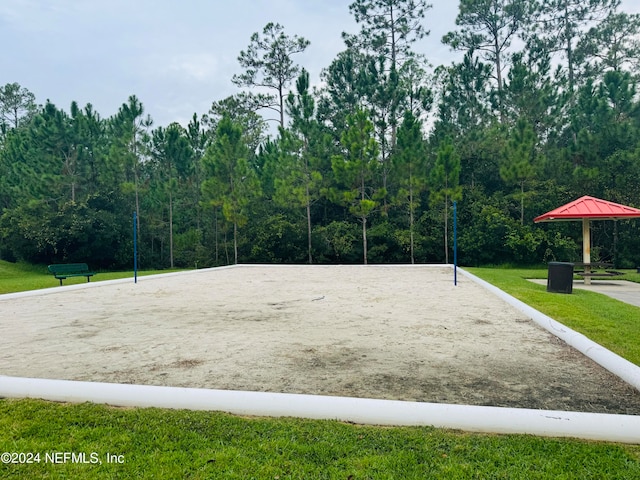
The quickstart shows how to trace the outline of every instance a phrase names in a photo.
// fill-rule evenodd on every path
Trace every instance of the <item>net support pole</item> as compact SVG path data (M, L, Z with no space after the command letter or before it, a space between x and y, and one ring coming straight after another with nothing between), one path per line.
M454 286L457 286L457 201L453 201L453 222L454 244L453 252L454 256Z
M134 275L134 283L137 283L137 215L135 211L133 213L133 253L134 259L133 257Z

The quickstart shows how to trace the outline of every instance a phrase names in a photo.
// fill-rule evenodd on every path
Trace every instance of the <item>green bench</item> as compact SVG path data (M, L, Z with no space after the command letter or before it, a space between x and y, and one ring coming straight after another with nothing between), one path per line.
M90 282L90 277L94 275L94 273L90 271L86 263L75 263L73 264L57 264L49 265L48 268L49 273L53 274L55 278L60 280L60 286L62 286L62 280L67 278L83 276L87 278L87 282Z

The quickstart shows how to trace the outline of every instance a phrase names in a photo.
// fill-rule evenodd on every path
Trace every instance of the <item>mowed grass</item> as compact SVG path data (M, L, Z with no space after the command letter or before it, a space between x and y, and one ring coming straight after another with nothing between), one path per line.
M0 261L0 294L57 287L59 286L59 281L53 275L48 273L46 265L32 265L21 263L12 263L4 261ZM133 271L126 272L106 272L94 271L95 275L91 278L91 282L95 282L123 278L133 278ZM87 281L86 277L74 277L63 280L63 285L70 285L86 283ZM168 273L176 270L148 270L138 272L139 276L163 273Z
M66 404L27 399L22 400L0 399L0 452L32 453L32 461L38 453L39 462L27 464L0 463L0 478L59 478L98 479L102 478L207 479L435 479L640 479L640 445L621 445L602 442L537 437L526 435L498 435L472 434L424 427L398 428L353 425L339 422L292 419L245 418L222 413L142 408L120 408L91 404ZM611 303L595 294L575 292L573 296L546 294L545 288L524 280L533 276L547 277L545 270L469 269L478 275L566 324L572 323L557 317L564 314L572 321L585 316L582 311L614 309L616 316L625 310L618 302ZM57 286L57 281L41 268L0 262L0 288L5 292ZM112 274L100 273L94 280L132 276L130 272ZM584 304L577 314L571 303L578 299ZM609 337L608 328L592 328ZM623 313L638 318L638 309ZM613 336L611 341L623 344L629 343Z
M530 278L547 278L547 269L468 268L467 270L536 309L565 325L585 335L592 340L634 363L640 366L640 308L598 293L574 288L571 295L546 292L546 285L539 285L526 280ZM623 271L625 275L617 278L640 283L640 275L634 271Z
M338 422L292 419L245 418L214 412L148 409L125 409L89 404L72 405L32 400L2 400L0 404L0 451L40 453L40 462L29 464L0 464L0 477L4 479L47 478L97 479L106 478L201 479L569 479L640 479L640 448L597 442L552 439L520 435L505 436L468 434L425 427L391 428L352 425ZM72 452L96 463L50 463L54 452ZM119 463L108 463L107 458L116 459Z

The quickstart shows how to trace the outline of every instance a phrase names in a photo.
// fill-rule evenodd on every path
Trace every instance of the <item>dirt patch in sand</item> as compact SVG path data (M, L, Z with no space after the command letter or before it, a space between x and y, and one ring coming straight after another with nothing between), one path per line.
M243 266L142 278L134 285L132 281L57 288L19 297L0 296L1 328L0 375L155 385L333 395L417 401L613 413L640 414L640 393L549 333L478 284L459 274L456 287L449 268L425 266Z

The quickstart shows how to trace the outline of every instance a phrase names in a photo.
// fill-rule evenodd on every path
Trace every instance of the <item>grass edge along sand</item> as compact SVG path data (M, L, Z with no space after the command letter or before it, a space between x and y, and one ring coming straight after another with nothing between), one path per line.
M470 272L566 326L586 336L592 340L640 367L640 308L598 293L579 289L574 289L571 295L546 292L546 286L527 281L531 278L547 278L547 269L487 268L465 268ZM629 272L623 277L624 280L640 282L640 274Z
M49 288L54 288L59 286L59 281L53 275L48 273L46 265L32 265L21 263L12 263L0 260L0 294L12 293ZM133 278L133 271L97 271L91 279L91 283L124 278ZM63 285L72 285L86 283L87 279L84 277L71 277L63 281ZM174 272L180 270L174 269L172 270L152 270L138 271L138 276L158 274Z

